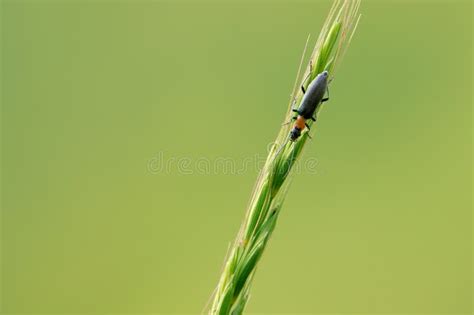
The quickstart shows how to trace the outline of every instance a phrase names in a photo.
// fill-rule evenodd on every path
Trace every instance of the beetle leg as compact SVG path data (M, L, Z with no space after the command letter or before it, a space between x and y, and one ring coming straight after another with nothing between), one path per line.
M290 121L283 124L281 125L284 126L285 126L289 124L293 121L296 120L297 117L295 116L296 117L292 117Z
M298 112L298 110L296 109L292 109L293 112Z
M313 66L311 59L309 63L310 70L309 72L303 80L303 85L301 87L303 94L307 93L306 92L305 88L304 87L304 82L305 82L311 77Z
M306 128L309 130L311 130L309 125L306 123L305 124Z
M325 102L329 100L330 95L329 94L329 89L327 86L327 98L323 98L321 102Z
M316 120L316 118L315 117L311 117L311 119L314 123Z

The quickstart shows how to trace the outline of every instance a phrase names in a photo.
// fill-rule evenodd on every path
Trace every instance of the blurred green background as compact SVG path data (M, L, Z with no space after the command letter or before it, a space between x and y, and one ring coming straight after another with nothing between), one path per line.
M267 145L274 139L282 121L306 37L311 32L313 44L330 6L330 1L234 1L230 2L184 1L9 1L1 1L2 104L1 137L2 248L1 309L2 313L75 313L80 314L133 313L200 313L216 284L228 244L237 232L257 174L254 166L238 174L223 171L199 173L196 161L228 159L239 165L246 159L265 156ZM260 263L247 313L412 313L472 313L472 3L468 1L363 1L361 11L363 16L351 46L331 87L331 100L321 114L315 139L307 147L303 159L317 159L316 172L296 174L271 244ZM170 162L168 169L158 169L164 162Z

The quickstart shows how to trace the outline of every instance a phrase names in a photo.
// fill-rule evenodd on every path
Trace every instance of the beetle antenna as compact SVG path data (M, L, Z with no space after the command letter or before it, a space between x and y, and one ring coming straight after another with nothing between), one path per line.
M287 142L291 142L290 140L290 136L288 135L286 139L278 149L275 154L272 160L272 164L280 154L285 146L289 143Z

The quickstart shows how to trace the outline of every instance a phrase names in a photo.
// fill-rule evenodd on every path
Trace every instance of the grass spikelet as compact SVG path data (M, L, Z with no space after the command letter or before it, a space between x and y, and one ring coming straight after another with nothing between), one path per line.
M255 273L257 265L274 230L291 178L291 170L301 153L309 136L307 128L296 142L288 142L288 135L292 126L287 124L282 126L258 178L247 211L246 216L229 254L213 297L213 302L209 310L209 314L232 315L242 314L249 297L251 283ZM292 109L301 102L303 95L299 87L308 85L318 74L326 69L329 73L331 81L348 47L358 23L360 16L358 12L361 0L335 0L320 33L304 73L300 77L301 63L284 122L290 121L292 114ZM311 127L312 122L308 121Z

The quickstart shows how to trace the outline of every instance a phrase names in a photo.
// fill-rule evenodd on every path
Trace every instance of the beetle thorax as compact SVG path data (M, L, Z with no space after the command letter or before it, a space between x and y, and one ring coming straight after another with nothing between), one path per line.
M295 123L295 127L301 130L303 130L305 128L305 124L306 120L303 116L299 115L296 120Z

